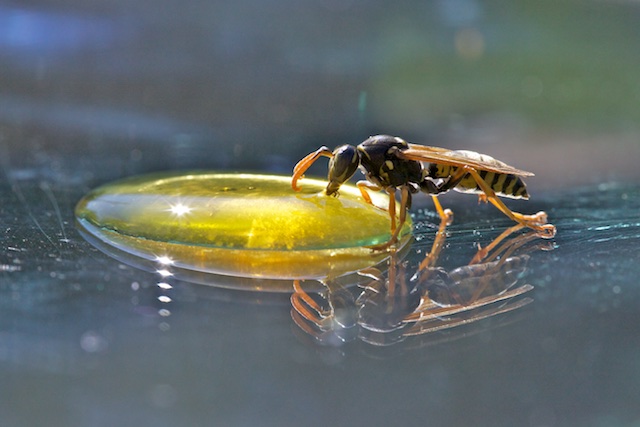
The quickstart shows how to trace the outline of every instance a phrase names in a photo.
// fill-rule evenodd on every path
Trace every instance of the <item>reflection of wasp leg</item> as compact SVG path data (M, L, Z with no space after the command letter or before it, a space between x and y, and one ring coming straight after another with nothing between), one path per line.
M506 252L501 258L507 258L516 250L528 243L540 237L535 231L526 233L502 243L497 249L495 249L498 243L499 243L509 235L524 227L519 224L505 231L487 246L479 250L469 264L470 265L477 264L483 262L490 262L494 260L503 252ZM553 248L553 243L549 242L541 243L530 249L549 250ZM491 255L489 257L489 251L493 251Z
M488 245L484 248L480 248L466 268L469 271L481 268L485 271L479 278L476 288L470 298L458 301L462 304L466 305L471 302L478 300L483 293L490 287L499 289L492 293L499 294L501 289L495 275L501 277L505 274L500 274L506 263L510 265L514 263L516 259L523 259L520 257L510 258L515 251L531 240L539 238L538 234L533 231L513 238L505 242L502 241L515 232L523 228L523 225L517 224L504 231ZM503 291L510 286L502 286ZM499 261L494 261L499 257Z
M292 188L297 191L301 190L297 185L297 181L303 177L305 171L321 156L332 158L334 153L325 146L324 146L306 156L296 164L293 172L292 183Z
M320 342L327 343L338 341L343 342L349 341L355 338L357 321L357 314L353 309L355 303L351 292L346 288L337 284L325 283L328 291L323 295L319 294L318 298L324 302L318 302L307 293L301 286L299 280L293 282L294 292L290 298L292 307L291 312L292 320L300 329Z
M414 313L413 317L409 317L404 321L416 323L403 332L405 336L412 336L425 334L452 328L471 323L511 311L518 309L532 302L532 298L525 298L513 301L514 298L533 289L532 285L524 285L515 289L506 292L498 296L484 298L473 303L467 306L457 306L446 308L441 308L441 310L430 310L428 315L422 315L425 313ZM443 318L443 316L449 316L473 310L493 304L502 301L506 301L504 304L491 307L483 311L466 318Z
M357 271L359 275L373 280L364 285L359 285L363 290L363 294L361 294L360 300L366 300L365 295L372 294L385 294L392 298L396 296L402 298L408 294L408 289L405 276L401 274L398 281L399 283L396 282L397 272L396 270L399 263L397 256L397 252L392 251L388 261L389 265L386 278L378 268L372 267L367 268Z
M479 263L484 260L491 251L501 242L510 235L525 227L521 223L511 227L504 231L497 237L488 245L484 247L478 246L478 251L474 257L469 264L470 265Z
M466 312L495 303L512 299L533 289L532 285L526 284L517 288L509 290L498 295L488 296L477 300L467 305L439 306L430 300L423 301L419 307L411 314L405 317L404 322L422 322L427 321L440 320L444 317Z
M291 296L290 300L293 307L297 313L307 320L318 326L321 329L327 329L329 325L328 324L331 313L324 309L311 298L308 294L301 286L299 280L294 280L293 284L294 292Z
M430 251L421 262L417 271L421 274L420 280L425 280L431 271L430 269L434 267L435 263L438 258L446 237L446 226L450 224L454 213L449 209L443 210L436 196L433 196L433 200L439 213L440 211L441 221Z
M405 266L400 264L394 251L389 261L388 279L387 277L388 285L387 294L393 302L398 299L404 301L409 293L409 288L406 280L407 278L405 272ZM398 267L401 271L397 271ZM393 309L393 304L391 306Z
M516 222L537 231L542 238L552 238L556 232L556 228L551 224L546 224L547 218L546 213L542 212L532 215L526 215L516 212L511 211L496 195L494 191L473 167L464 166L464 170L468 172L476 181L478 185L485 194L487 199L495 206L507 216Z
M492 271L498 271L503 268L504 264L511 262L515 259L527 259L525 254L515 258L510 258L514 252L526 244L540 237L536 232L530 232L513 238L503 243L498 247L496 247L501 241L512 233L524 227L519 224L506 230L486 247L478 251L476 255L469 264L469 266L478 265L482 262L486 265L494 264ZM474 293L470 301L477 300L484 291L490 284L491 275L487 274L485 279L483 280ZM500 256L500 260L496 262L493 261ZM493 251L489 257L488 255L489 251ZM538 246L537 249L543 249Z

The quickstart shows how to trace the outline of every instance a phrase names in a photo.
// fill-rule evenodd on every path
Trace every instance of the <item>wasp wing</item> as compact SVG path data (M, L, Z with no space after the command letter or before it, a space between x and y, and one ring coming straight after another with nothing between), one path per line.
M438 147L433 147L415 144L409 144L409 148L405 149L400 152L403 157L410 160L448 165L461 167L468 166L472 167L477 170L485 170L491 172L505 174L511 174L519 176L533 176L533 173L517 169L489 156L467 151L454 151Z

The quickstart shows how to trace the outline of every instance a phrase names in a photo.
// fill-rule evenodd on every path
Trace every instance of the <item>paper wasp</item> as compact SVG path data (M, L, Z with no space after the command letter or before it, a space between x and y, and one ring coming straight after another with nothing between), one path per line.
M325 191L327 195L337 196L340 186L350 178L360 166L367 179L356 184L367 202L372 203L367 190L377 191L384 190L389 194L388 210L391 220L391 239L386 243L372 248L385 249L395 244L406 218L407 211L411 206L412 194L419 192L431 194L437 211L441 218L445 218L445 213L437 198L438 194L444 193L452 189L461 192L479 194L480 201L489 202L514 221L537 232L542 238L552 238L556 232L555 226L547 223L547 215L543 210L531 216L512 211L497 197L529 199L522 177L534 175L529 172L519 170L489 156L470 151L457 151L408 143L400 138L387 135L377 135L369 138L357 146L343 145L332 151L324 146L306 156L295 165L292 178L292 189L299 191L298 181L302 178L305 171L321 156L329 157L328 184ZM396 204L395 193L398 188L401 194L398 224L396 224Z

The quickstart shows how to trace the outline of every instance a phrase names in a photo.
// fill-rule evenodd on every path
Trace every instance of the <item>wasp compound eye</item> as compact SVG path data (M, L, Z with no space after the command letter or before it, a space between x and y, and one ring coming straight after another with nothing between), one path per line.
M327 195L335 195L342 184L348 180L354 174L358 167L359 163L359 159L357 151L355 147L350 145L343 145L334 150L333 155L329 162L328 183L326 190Z

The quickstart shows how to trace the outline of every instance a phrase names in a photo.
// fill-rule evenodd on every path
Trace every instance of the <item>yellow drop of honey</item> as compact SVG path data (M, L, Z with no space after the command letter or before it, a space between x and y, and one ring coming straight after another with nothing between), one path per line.
M386 253L373 251L366 247L386 242L390 237L390 220L385 208L389 202L385 194L371 194L376 207L364 202L357 187L344 184L338 197L325 196L326 181L304 179L299 182L303 191L292 191L289 177L267 175L199 172L144 175L126 179L105 185L90 192L76 205L76 215L80 229L102 244L132 255L150 260L166 256L178 268L199 272L242 277L257 277L279 279L296 279L333 277L373 265L385 258ZM410 233L410 224L405 224L401 234L406 242Z

